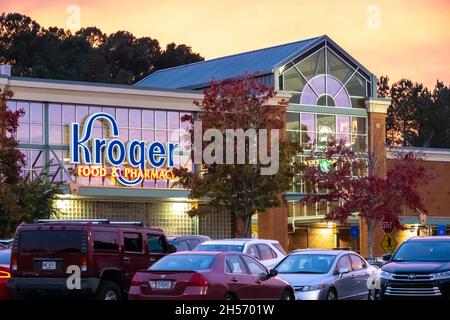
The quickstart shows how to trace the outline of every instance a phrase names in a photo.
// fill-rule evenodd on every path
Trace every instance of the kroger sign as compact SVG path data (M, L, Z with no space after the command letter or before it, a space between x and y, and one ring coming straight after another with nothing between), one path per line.
M174 151L180 146L176 143L168 143L164 144L157 141L151 142L147 142L139 140L130 140L126 144L119 139L119 130L117 122L110 114L100 112L90 115L85 121L81 135L80 133L80 123L72 123L70 129L70 163L75 164L96 165L101 166L105 165L119 167L125 163L141 172L145 171L147 162L154 168L160 168L164 166L171 168L174 166ZM128 175L124 173L129 170L118 168L116 179L122 184L126 186L134 186L140 184L145 177L141 174ZM102 120L109 124L110 139L92 138L93 125L96 120Z

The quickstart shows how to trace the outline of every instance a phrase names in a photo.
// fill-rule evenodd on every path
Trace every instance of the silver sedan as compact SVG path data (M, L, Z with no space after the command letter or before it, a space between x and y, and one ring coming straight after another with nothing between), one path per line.
M279 277L289 282L296 291L296 298L299 300L326 300L349 299L370 299L373 294L371 287L371 281L376 275L377 269L369 264L366 260L356 253L351 251L337 250L313 249L296 250L291 253L276 266Z

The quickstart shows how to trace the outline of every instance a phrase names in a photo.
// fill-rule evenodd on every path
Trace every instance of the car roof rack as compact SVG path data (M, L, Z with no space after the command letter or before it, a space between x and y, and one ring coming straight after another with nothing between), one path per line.
M91 223L104 224L108 224L110 223L108 219L38 219L34 222L39 223Z
M143 222L139 221L110 221L107 219L38 219L34 222L39 223L50 223L54 224L61 223L79 223L100 224L114 225L131 226L144 226Z
M126 225L139 226L143 226L143 222L137 221L112 221L108 223L114 225Z

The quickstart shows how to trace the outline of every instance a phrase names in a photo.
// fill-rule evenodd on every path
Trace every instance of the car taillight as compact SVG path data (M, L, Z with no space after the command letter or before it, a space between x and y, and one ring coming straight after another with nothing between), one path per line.
M132 279L131 284L131 286L140 286L141 284L141 283L138 277L137 276L136 274Z
M17 271L18 269L17 259L17 255L15 254L13 254L11 258L11 270L13 271Z
M0 279L7 279L11 278L11 274L9 272L5 271L0 271Z
M82 256L81 271L83 272L87 271L87 258L86 256Z
M188 286L203 287L204 287L208 286L208 282L202 275L198 273L194 273L188 283Z

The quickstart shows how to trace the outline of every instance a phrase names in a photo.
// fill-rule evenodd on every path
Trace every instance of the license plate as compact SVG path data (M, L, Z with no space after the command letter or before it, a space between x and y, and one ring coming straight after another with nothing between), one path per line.
M56 270L56 261L42 261L42 270Z
M159 289L171 289L172 287L172 281L166 280L160 280L156 281L156 288Z

